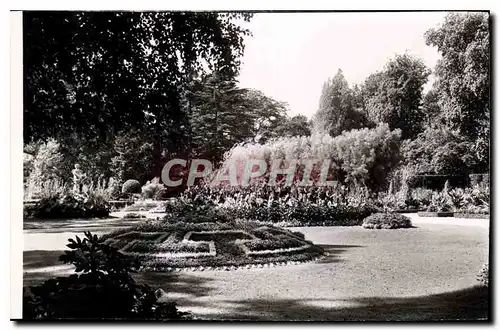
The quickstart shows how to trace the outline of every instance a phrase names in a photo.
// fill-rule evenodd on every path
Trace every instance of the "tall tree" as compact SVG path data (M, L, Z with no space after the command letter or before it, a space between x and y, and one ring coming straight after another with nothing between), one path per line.
M399 128L402 132L402 139L411 139L416 137L422 130L425 117L422 111L422 102L423 88L430 74L430 71L421 60L406 54L404 55L398 55L387 63L383 71L374 74L368 77L364 85L366 110L370 120L376 123L388 123L391 129Z
M155 161L161 165L159 160L164 151L175 152L186 140L187 116L181 105L182 93L186 81L193 75L208 70L218 70L229 77L237 74L243 49L243 36L250 32L235 23L235 19L250 20L251 14L202 12L27 12L23 16L24 46L24 141L51 138L64 139L74 133L83 140L86 136L98 141L109 141L117 132L135 129L143 132L152 141Z
M353 92L349 87L347 82L340 68L333 78L327 80L323 86L319 104L319 108L314 116L313 123L313 129L317 132L327 132L333 136L339 135L344 131L349 131L353 129L358 129L366 126L367 122L363 112L356 108L356 104Z
M425 35L427 45L436 46L442 56L438 61L435 69L436 81L436 89L439 96L439 103L444 121L450 129L456 130L477 148L479 168L487 169L488 163L489 138L490 86L490 31L489 17L487 13L454 13L446 16L444 23L438 28L427 31Z
M190 109L190 119L189 123L193 138L191 145L193 155L207 157L217 161L221 160L223 153L227 151L237 143L253 140L263 142L274 135L275 130L286 117L286 104L276 101L257 90L240 88L234 79L228 79L218 72L214 72L193 83L188 101Z

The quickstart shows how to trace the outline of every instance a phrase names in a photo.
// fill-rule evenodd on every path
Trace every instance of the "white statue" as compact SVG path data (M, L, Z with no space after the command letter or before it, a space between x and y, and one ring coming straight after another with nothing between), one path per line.
M82 171L79 164L75 164L75 166L73 170L72 170L74 186L73 189L76 193L81 193L83 188L84 180L86 178L86 174Z

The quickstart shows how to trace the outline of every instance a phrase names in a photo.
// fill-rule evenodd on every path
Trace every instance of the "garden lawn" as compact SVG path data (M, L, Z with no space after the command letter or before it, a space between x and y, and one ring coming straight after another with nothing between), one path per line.
M177 302L181 310L192 310L198 317L207 319L292 320L394 320L467 319L487 317L487 290L476 288L476 275L488 257L488 227L422 223L417 222L415 228L391 230L370 230L359 227L328 227L292 228L304 233L307 239L325 248L331 254L322 260L298 265L246 270L167 273L142 273L137 275L138 280L163 289ZM25 264L28 258L36 260L38 255L25 251ZM28 272L25 276L25 285L34 281Z

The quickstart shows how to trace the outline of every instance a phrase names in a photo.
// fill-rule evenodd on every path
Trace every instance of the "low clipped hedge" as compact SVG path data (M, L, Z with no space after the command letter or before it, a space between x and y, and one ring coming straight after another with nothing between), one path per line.
M364 219L362 224L363 228L372 229L387 229L408 228L412 227L411 219L403 215L396 213L376 213L369 216Z
M141 185L139 182L139 181L132 179L128 179L122 186L122 193L127 194L136 194L141 193Z

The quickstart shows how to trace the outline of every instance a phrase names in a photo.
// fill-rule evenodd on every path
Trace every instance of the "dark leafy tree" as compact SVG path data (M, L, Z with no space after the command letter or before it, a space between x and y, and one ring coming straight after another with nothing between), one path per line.
M233 77L237 74L243 49L243 37L250 32L237 25L234 19L250 20L251 14L203 12L28 12L23 14L24 50L24 136L25 142L52 137L62 141L74 134L84 142L88 139L112 144L112 137L121 131L138 130L148 134L148 139L153 145L155 165L161 167L162 156L167 152L173 154L187 141L187 125L188 117L183 110L181 103L185 82L206 69L219 71L228 77Z
M436 82L436 91L439 95L439 104L443 120L450 129L456 130L475 146L478 155L477 166L478 170L484 170L488 168L489 152L489 140L485 138L489 131L490 93L490 36L489 31L490 27L488 13L454 13L446 16L444 23L438 28L427 31L425 35L427 45L435 46L442 55L435 68Z
M217 71L192 84L192 88L188 102L190 118L189 122L192 139L192 154L196 156L202 156L210 158L216 161L220 161L224 153L236 144L241 142L255 140L264 141L273 136L276 129L286 118L286 105L271 98L256 90L239 88L235 79L227 79Z
M347 82L341 70L339 70L335 76L327 81L323 86L318 110L314 116L313 123L314 130L321 132L327 132L333 136L339 135L344 131L366 127L368 123L364 114L359 107L356 101L352 91L349 87Z
M148 180L158 175L153 166L153 146L139 131L130 131L126 132L120 133L115 137L113 149L116 154L111 160L111 171L115 178L122 182L131 179L137 180L143 184Z
M421 60L405 54L406 55L399 55L389 61L382 72L379 72L368 77L364 85L364 97L366 110L370 120L376 123L388 123L391 129L399 128L402 132L402 139L414 138L422 131L425 118L422 109L422 100L423 88L428 78L430 72Z

